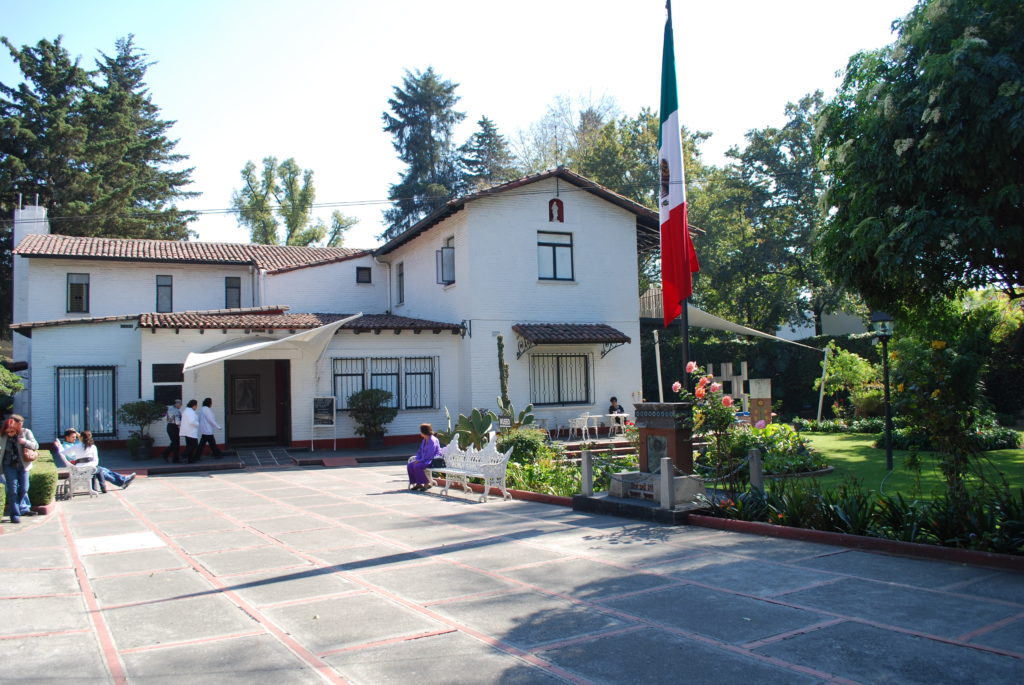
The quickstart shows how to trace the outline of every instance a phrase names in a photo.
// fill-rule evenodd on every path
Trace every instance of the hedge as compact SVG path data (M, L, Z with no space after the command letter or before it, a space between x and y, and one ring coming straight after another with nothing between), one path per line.
M47 451L39 449L39 456L30 472L29 487L29 498L32 506L37 507L52 503L55 499L58 480L58 473L52 459L52 455ZM0 513L6 508L6 486L0 489Z

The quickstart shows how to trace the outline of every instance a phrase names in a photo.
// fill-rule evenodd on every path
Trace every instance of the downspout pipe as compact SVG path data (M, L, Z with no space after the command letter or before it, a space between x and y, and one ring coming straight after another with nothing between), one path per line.
M386 310L389 315L392 311L392 291L391 262L380 260L375 253L372 258L376 264L383 266L388 270L387 279L387 306Z

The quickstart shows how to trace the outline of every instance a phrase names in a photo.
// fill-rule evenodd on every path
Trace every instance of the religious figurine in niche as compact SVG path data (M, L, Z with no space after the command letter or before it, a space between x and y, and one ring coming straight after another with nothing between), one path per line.
M564 204L560 199L556 198L549 201L549 222L555 222L564 223Z

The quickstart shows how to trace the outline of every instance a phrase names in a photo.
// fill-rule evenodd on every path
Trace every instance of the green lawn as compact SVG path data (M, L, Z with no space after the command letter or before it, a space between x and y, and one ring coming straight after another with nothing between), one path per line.
M898 492L911 496L915 494L914 474L903 465L910 452L899 450L894 451L894 471L882 485L886 474L884 449L873 448L874 435L839 433L801 433L822 453L835 470L827 476L818 479L820 484L827 489L836 486L847 478L853 475L862 480L864 488L877 491L883 488L886 495ZM1012 488L1024 488L1024 449L990 451L984 454L985 468L989 473L1003 473ZM923 463L919 496L927 497L944 483L937 467L936 455L932 452L920 452Z

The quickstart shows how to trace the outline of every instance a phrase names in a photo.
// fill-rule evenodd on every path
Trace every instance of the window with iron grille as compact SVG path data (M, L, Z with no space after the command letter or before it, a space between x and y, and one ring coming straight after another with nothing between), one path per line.
M156 312L173 312L173 277L169 275L156 275Z
M392 400L387 406L399 408L402 406L400 392L399 380L400 374L400 358L370 358L369 388L388 390L392 393Z
M57 412L57 435L70 426L81 430L91 430L95 436L112 436L116 434L115 413L116 406L115 387L115 367L57 367L56 372Z
M334 393L336 400L336 406L338 410L349 410L348 398L354 393L365 389L365 359L359 358L339 358L333 360L334 368Z
M574 280L573 251L573 235L568 233L538 232L537 252L538 258L538 277L543 280Z
M531 401L534 405L541 406L581 404L592 403L590 389L590 357L586 354L536 354L530 356L530 373Z
M405 400L405 405L407 409L433 408L434 404L434 359L430 357L404 358Z
M241 308L241 277L225 277L225 308Z
M401 409L425 409L437 407L437 379L438 361L437 357L409 357L405 358L333 358L334 390L338 411L348 409L348 399L352 393L368 388L387 390L393 394L389 405Z
M88 313L90 307L89 296L90 278L89 274L73 273L67 274L67 312L73 312Z

